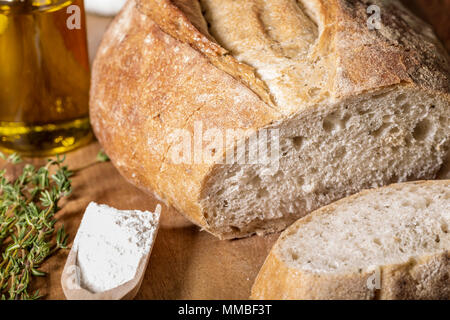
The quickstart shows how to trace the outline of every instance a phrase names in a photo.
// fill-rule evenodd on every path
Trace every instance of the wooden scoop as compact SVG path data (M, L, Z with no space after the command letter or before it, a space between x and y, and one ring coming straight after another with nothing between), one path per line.
M141 258L134 278L127 282L115 288L103 292L93 293L86 289L81 287L80 274L80 269L77 264L78 246L74 243L68 256L61 278L61 284L65 295L68 300L132 300L137 294L140 288L149 260L159 227L159 223L158 222L154 235L154 239L147 254ZM159 215L162 207L158 205L156 211Z
M72 248L68 256L61 278L61 284L65 295L68 300L132 300L137 294L140 288L148 263L151 251L140 260L136 273L134 278L127 282L115 288L103 292L93 293L88 290L81 287L80 284L80 279L79 268L77 265L77 254L78 252L76 248Z

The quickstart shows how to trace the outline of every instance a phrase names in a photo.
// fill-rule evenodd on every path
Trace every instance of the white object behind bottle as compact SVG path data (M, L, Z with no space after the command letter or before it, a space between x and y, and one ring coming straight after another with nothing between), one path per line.
M107 16L112 16L117 14L121 9L126 2L126 0L84 0L86 12L94 13Z

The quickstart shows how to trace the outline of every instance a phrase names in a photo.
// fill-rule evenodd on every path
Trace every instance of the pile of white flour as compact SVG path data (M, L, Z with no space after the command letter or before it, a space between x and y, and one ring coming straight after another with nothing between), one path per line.
M134 278L141 259L146 256L152 246L157 232L161 209L161 205L157 206L155 213L130 210L131 211L120 211L105 205L101 205L91 202L87 208L83 218L74 243L78 251L77 260L77 265L80 269L80 286L94 293L101 292L114 288Z

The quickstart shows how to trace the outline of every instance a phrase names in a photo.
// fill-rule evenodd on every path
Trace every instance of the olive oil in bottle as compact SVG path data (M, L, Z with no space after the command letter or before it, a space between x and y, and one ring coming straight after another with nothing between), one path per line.
M83 0L0 0L0 150L8 152L17 152L26 156L45 156L68 151L88 142L92 137L88 115L88 97L90 73L87 46Z

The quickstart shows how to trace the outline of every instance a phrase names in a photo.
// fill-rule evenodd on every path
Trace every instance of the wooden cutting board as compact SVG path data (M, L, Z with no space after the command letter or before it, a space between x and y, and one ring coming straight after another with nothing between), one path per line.
M198 228L173 209L162 205L161 225L144 279L136 299L247 299L254 279L257 273L277 236L257 237L233 241L221 241ZM69 198L61 203L62 210L56 216L63 223L69 235L71 244L75 236L85 209L91 200L121 209L153 210L159 202L128 183L122 178L111 163L99 163L93 164L100 147L96 141L89 145L67 155L66 163L73 170L84 167L72 178L73 192ZM61 275L69 250L62 250L45 262L41 270L48 272L48 277L40 278L34 283L48 299L65 299L60 282ZM36 166L45 163L45 159L35 159L31 162ZM19 166L14 173L19 174Z
M221 241L196 227L173 209L162 205L161 226L141 289L136 298L141 299L247 299L253 282L271 247L278 237L278 234L231 241ZM74 239L84 211L90 201L107 204L120 209L154 210L159 201L129 184L121 177L111 163L92 164L100 148L96 141L89 145L67 155L67 163L71 169L85 167L72 179L74 191L69 200L62 203L63 208L58 216L70 235L70 243ZM68 251L61 251L46 262L42 269L49 273L47 277L39 279L35 284L48 299L65 299L59 282ZM88 15L88 33L91 62L102 36L111 19ZM424 17L430 18L430 14L420 9L430 8L427 1L418 0L407 3L415 3ZM447 163L447 170L441 173L441 177L450 178L449 167ZM433 2L449 4L450 0L437 0ZM43 159L35 159L34 164L43 163ZM441 14L447 14L442 9Z
M162 204L161 224L144 279L136 299L247 299L254 279L277 236L256 237L235 241L221 241L207 233L202 231L174 210ZM159 201L126 182L111 163L95 163L96 156L101 147L94 141L89 145L67 154L66 163L71 170L82 168L72 179L73 193L68 199L61 202L62 209L56 216L63 225L70 236L69 243L71 245L75 236L85 209L90 201L94 201L121 209L154 210ZM33 283L47 299L65 299L60 280L69 250L62 250L43 263L42 270L48 273L47 277L39 278ZM91 61L107 26L112 19L88 15L88 33ZM22 165L15 166L7 165L8 173L15 176L19 175ZM25 159L37 166L45 164L46 159ZM0 169L5 163L0 160Z

